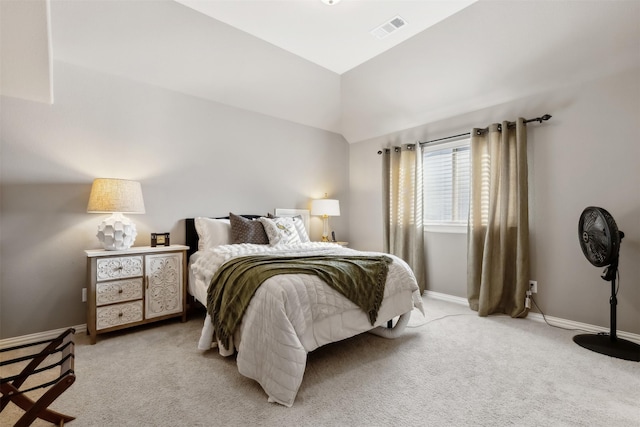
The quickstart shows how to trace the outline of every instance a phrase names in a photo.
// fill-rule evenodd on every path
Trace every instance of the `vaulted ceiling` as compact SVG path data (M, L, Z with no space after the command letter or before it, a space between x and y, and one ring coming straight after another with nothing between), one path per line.
M412 0L375 1L351 0L334 1L330 4L319 0L253 0L231 1L175 0L215 19L230 25L334 72L341 74L395 46L465 8L477 0L416 1ZM372 31L383 25L380 33ZM401 21L393 21L398 16ZM385 27L391 21L395 22Z
M50 56L55 60L239 108L342 134L348 142L356 142L421 125L633 67L640 68L640 1L516 1L499 0L457 1L344 0L333 7L316 0L275 1L269 0L142 0L50 0ZM408 24L380 41L368 32L399 14Z

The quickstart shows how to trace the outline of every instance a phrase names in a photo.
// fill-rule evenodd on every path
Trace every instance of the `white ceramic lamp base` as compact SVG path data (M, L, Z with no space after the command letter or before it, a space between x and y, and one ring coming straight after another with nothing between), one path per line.
M102 244L105 250L125 250L130 248L133 244L137 235L135 224L131 220L120 213L114 213L112 216L104 220L98 227L97 237Z

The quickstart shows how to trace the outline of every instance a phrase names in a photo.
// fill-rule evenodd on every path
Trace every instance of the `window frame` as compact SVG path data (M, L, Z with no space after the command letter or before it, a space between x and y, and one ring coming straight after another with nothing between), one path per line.
M448 233L459 234L466 234L468 229L468 218L464 224L451 221L438 222L434 221L429 221L423 217L424 232ZM471 136L467 136L456 140L429 144L422 147L423 163L423 181L424 179L424 170L426 169L424 165L424 156L429 152L447 149L453 149L463 147L470 147L471 143ZM426 198L423 192L423 203L426 203ZM471 169L471 165L469 163L469 169Z

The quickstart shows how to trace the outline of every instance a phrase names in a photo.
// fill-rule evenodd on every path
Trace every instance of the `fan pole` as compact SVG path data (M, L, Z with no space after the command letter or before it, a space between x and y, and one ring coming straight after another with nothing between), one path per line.
M617 339L616 333L617 327L617 309L616 280L618 273L618 265L619 259L616 257L608 267L606 268L601 277L606 281L611 282L610 312L610 341L616 341ZM623 236L623 232L619 234Z
M610 341L616 341L617 339L616 333L617 327L617 317L616 313L617 309L616 284L615 276L617 275L617 264L615 267L613 280L612 278L611 283L611 287L610 310Z

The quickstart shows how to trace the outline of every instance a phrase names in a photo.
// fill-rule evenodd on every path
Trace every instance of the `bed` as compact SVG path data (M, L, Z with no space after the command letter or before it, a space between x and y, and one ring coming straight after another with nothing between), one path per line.
M186 218L186 242L189 247L189 293L208 309L198 346L203 352L215 349L223 356L236 355L237 367L240 374L258 381L268 396L268 401L291 407L302 382L308 353L323 345L345 339L367 331L386 338L393 338L401 334L414 307L422 311L422 300L412 271L404 261L392 255L356 251L333 243L311 242L308 237L308 210L306 217L293 211L294 215L268 216L230 214L228 218ZM341 261L357 259L369 265L386 265L382 286L375 310L365 312L361 301L355 302L343 296L344 289L333 289L317 274L272 274L257 287L242 313L237 328L222 329L218 311L224 311L220 304L223 286L220 282L224 272L234 275L233 264L255 259L273 268L272 262L299 262L300 256L317 263L322 271L326 267L321 260ZM235 288L241 280L230 280ZM260 229L267 236L259 235Z

